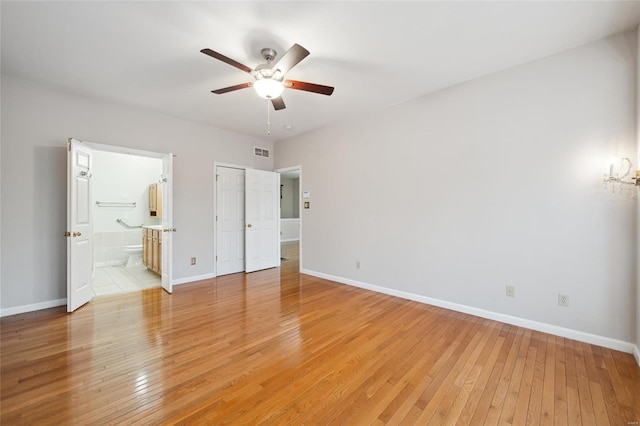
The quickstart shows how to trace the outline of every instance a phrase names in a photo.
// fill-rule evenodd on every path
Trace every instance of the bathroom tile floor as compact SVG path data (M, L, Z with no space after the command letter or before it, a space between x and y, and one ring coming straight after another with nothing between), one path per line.
M128 269L125 264L124 265L108 266L96 268L91 282L94 296L112 295L115 294L142 290L161 286L161 280L159 276L148 270L143 266L135 266Z

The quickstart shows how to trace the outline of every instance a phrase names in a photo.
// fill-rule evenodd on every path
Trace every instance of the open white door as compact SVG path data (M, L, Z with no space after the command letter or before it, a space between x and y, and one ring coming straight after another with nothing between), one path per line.
M245 177L245 257L246 261L245 272L252 272L258 270L280 266L279 209L279 196L280 174L266 171L247 169Z
M92 190L91 179L92 151L80 141L70 138L68 142L67 193L67 235L67 311L71 312L90 301L93 294L91 286L92 252Z
M162 286L168 293L172 293L171 272L172 248L172 234L177 231L172 225L172 193L173 171L173 154L170 153L163 156L163 176L162 213L162 249L161 278Z

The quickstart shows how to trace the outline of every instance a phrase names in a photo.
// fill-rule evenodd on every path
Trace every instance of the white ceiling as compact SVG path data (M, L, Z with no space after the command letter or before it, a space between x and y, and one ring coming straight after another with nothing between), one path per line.
M262 62L259 52L262 47L274 47L281 55L295 42L307 48L312 54L287 74L287 78L335 86L332 97L286 89L284 94L287 109L271 113L272 133L269 139L277 140L377 110L453 85L636 27L640 21L640 1L500 2L184 2L17 2L1 1L1 59L2 73L33 79L79 95L130 105L266 139L266 102L249 89L217 96L209 91L251 80L249 75L199 52L203 48L211 48L252 68ZM294 125L292 130L284 130L283 125Z

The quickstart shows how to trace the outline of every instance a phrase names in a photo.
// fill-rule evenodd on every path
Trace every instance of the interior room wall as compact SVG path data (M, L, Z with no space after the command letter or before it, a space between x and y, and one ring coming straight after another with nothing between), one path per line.
M602 177L612 156L636 158L635 94L636 33L625 33L468 82L344 123L275 143L276 169L301 164L305 175L302 191L310 191L310 209L303 210L303 271L350 283L447 303L451 306L516 318L622 342L628 348L635 338L635 201L615 196L603 188ZM569 307L558 306L558 293L569 295ZM515 297L506 297L505 286L515 287Z
M300 214L300 188L299 190L300 177L293 179L292 184L292 218L299 218Z
M299 217L299 211L298 207L299 197L296 197L299 185L298 186L299 178L289 178L281 176L281 191L282 196L281 201L281 218L295 218Z
M213 166L215 161L242 165L267 170L273 170L273 159L253 156L254 145L272 149L274 144L267 140L243 135L129 106L76 96L30 81L3 74L1 82L2 158L2 222L1 309L28 306L42 307L66 299L66 241L62 234L66 228L66 146L68 137L95 143L128 147L160 153L174 152L174 210L173 225L178 230L173 236L173 281L211 276L214 270L213 253ZM197 257L197 265L190 266L190 257ZM215 115L215 105L210 112Z

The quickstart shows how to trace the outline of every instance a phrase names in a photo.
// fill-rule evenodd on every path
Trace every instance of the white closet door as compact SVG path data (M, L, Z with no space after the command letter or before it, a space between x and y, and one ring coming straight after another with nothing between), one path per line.
M217 241L216 270L218 276L245 271L245 170L218 166L216 180L216 211Z
M280 266L279 217L279 196L280 174L274 172L246 169L245 198L245 255L246 259L245 266L245 272L252 272L258 270Z

